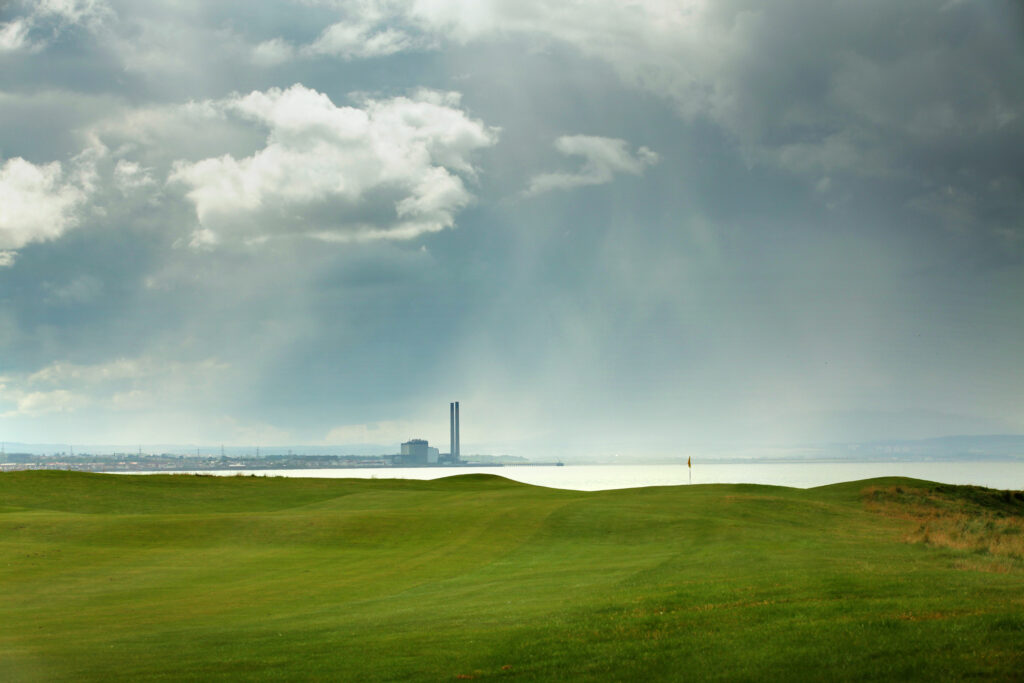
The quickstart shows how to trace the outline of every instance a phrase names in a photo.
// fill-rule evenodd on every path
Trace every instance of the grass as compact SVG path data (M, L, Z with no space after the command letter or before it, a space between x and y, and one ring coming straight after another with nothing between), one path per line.
M1020 550L1021 506L1014 494L891 478L804 490L748 485L664 487L585 493L531 487L484 474L429 481L303 479L156 475L143 477L56 472L0 473L0 681L257 679L261 680L656 679L1020 679L1024 658L1024 566Z
M986 565L993 571L1007 571L1024 567L1024 492L998 491L975 486L936 485L929 487L906 487L902 486L872 487L864 492L870 509L887 515L912 521L917 526L904 536L906 541L972 552L977 555L998 557L1003 561Z

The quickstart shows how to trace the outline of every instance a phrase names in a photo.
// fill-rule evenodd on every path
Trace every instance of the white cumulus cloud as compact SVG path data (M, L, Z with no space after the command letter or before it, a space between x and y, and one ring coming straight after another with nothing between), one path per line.
M657 163L658 155L647 147L639 147L635 153L630 151L629 145L625 140L598 136L573 135L559 137L555 144L557 150L567 156L583 157L582 167L573 172L556 172L540 174L530 180L526 194L532 195L558 189L569 189L583 186L604 184L611 182L616 174L625 173L633 175L641 175L646 167Z
M496 142L498 132L460 110L458 94L422 91L408 97L364 101L360 107L337 106L324 94L298 84L284 90L276 88L228 98L213 104L218 109L248 125L267 130L266 145L249 156L239 158L230 154L174 164L169 181L186 186L186 195L194 205L205 243L230 234L249 240L282 234L305 235L331 240L406 238L452 226L455 214L473 199L463 179L475 177L471 154Z
M85 202L90 185L90 173L67 174L59 161L38 165L18 157L6 161L0 168L0 249L11 250L20 248L30 243L55 239L78 223L78 208Z

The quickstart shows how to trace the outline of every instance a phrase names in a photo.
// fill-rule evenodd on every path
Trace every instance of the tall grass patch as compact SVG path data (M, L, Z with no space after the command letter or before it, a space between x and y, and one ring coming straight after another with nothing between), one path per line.
M868 508L877 513L911 522L914 527L903 536L906 541L994 557L1024 567L1024 491L995 490L973 486L935 485L928 487L914 487L896 486L867 488L862 492Z

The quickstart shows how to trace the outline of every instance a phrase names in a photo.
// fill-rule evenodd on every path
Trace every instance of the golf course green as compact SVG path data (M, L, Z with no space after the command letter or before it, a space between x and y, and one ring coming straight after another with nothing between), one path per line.
M166 475L136 476L34 471L0 473L0 681L108 680L435 680L516 678L525 680L1020 679L1024 672L1024 496L892 477L803 490L755 485L702 485L585 492L544 489L478 473L428 481Z

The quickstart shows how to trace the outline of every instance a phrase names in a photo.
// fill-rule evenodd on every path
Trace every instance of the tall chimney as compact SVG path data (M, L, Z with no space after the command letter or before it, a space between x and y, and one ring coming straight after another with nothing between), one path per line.
M453 462L457 462L456 446L455 409L455 404L454 402L450 404L450 458Z
M456 462L461 462L460 432L459 413L459 403L457 400L454 405L455 413L454 430L455 428L455 446Z

